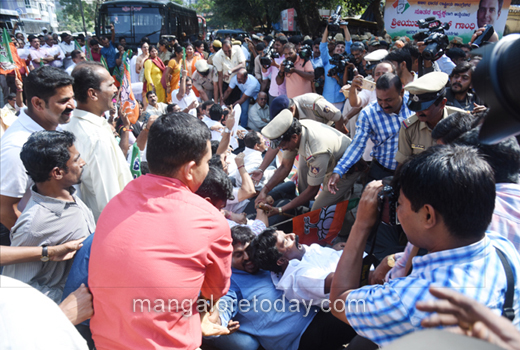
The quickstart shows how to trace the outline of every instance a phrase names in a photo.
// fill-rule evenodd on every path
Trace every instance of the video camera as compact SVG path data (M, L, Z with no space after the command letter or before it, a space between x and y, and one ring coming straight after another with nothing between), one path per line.
M397 215L396 211L399 194L399 190L396 190L392 176L388 176L382 180L383 184L383 188L378 195L379 203L379 208L381 216L381 220L384 224L392 226L396 226L400 225Z
M449 30L450 26L448 23L442 23L434 17L428 17L428 18L419 20L417 23L420 29L428 29L417 33L412 38L418 41L423 41L426 46L422 54L423 58L427 60L434 61L438 59L443 55L445 50L449 46L449 41L448 37L445 33L446 30Z
M260 58L260 62L262 66L266 69L267 69L271 66L271 62L273 58L279 58L279 54L275 51L273 46L275 41L276 40L271 40L271 41L266 49L264 49L263 54L264 52L264 56Z
M347 64L350 63L354 63L356 60L354 56L352 54L348 55L346 53L344 54L334 54L329 61L331 65L334 65L334 67L330 69L327 75L331 77L335 75L344 73Z
M299 55L301 59L303 59L305 63L304 64L312 57L312 51L313 53L311 46L307 45L302 45L298 54Z
M477 94L489 107L487 114L479 134L480 141L485 144L495 144L510 136L520 135L520 100L517 93L520 87L520 81L514 67L518 67L518 56L520 52L520 34L511 34L503 37L498 43L492 43L472 52L483 56L472 77L472 84Z
M471 45L472 49L476 49L484 45L488 44L488 40L493 36L494 32L494 28L492 25L486 24L484 27L485 29L480 36L479 35Z
M338 5L335 11L330 17L331 21L328 25L328 31L332 33L340 31L340 26L342 25L346 25L349 23L347 22L341 21L341 14L342 6Z
M294 68L294 63L291 61L287 59L286 59L282 62L281 67L283 68L283 72L287 73L291 70L290 69Z

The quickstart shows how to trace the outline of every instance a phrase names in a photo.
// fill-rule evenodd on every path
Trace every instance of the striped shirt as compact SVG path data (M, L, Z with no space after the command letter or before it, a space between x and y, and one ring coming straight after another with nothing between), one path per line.
M483 239L473 244L454 249L436 252L413 258L413 271L409 276L395 279L381 285L366 286L351 292L347 297L346 316L350 324L358 334L365 337L378 344L383 346L404 335L422 329L420 323L428 314L415 308L416 302L435 299L427 290L432 285L451 288L485 305L498 314L501 314L507 286L506 277L503 266L494 247L503 251L511 265L516 284L520 279L520 256L511 243L505 237L489 231ZM520 323L519 312L520 290L515 288L514 302L515 318L513 323L517 328Z
M362 110L356 123L356 133L352 142L341 159L333 171L341 176L347 172L354 164L360 160L364 152L369 137L375 145L370 155L386 168L393 170L398 166L395 157L398 147L398 139L401 122L405 120L413 114L406 105L408 95L404 95L402 105L399 114L386 114L376 101L370 104Z
M496 183L496 189L495 206L491 222L488 227L488 231L496 232L509 240L518 252L520 252L520 185L509 183ZM414 246L408 242L404 252L395 254L396 264L386 275L386 281L393 278L402 277L406 275L405 267Z

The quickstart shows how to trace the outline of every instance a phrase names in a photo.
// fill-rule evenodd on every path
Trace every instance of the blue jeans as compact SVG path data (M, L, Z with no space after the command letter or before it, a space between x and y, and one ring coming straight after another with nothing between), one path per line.
M248 121L248 113L250 101L249 97L248 99L241 104L241 108L240 125L245 128L247 127Z
M223 350L233 349L234 350L256 350L260 345L256 338L248 334L238 331L237 331L229 335L225 335L217 337L209 337L203 339L203 343L216 347Z

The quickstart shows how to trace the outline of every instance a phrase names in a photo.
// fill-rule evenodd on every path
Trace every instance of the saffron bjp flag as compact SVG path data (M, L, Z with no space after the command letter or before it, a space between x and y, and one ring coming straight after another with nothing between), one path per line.
M330 206L321 208L298 216L293 218L293 232L299 236L299 243L309 245L315 243L322 245L331 243L341 230L345 216L349 207L349 201L347 200Z
M139 105L134 96L131 86L131 82L130 69L129 64L127 58L127 53L125 52L122 59L123 72L122 77L120 89L120 101L122 108L128 115L129 120L132 124L136 123L139 117Z
M4 71L8 71L18 68L14 62L10 47L11 39L6 29L2 30L2 39L0 42L0 63L1 67Z

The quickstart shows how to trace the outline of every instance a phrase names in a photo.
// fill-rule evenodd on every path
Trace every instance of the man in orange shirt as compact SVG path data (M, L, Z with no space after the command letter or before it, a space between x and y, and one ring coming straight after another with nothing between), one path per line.
M284 55L286 61L291 61L295 66L289 69L281 65L280 70L276 78L276 83L281 86L285 79L286 85L286 89L288 98L293 98L303 94L312 92L312 83L314 80L314 69L310 60L304 61L298 54L296 50L295 45L291 43L284 44Z
M227 292L230 284L232 247L230 229L223 215L211 204L194 193L203 182L209 170L208 162L211 157L210 131L202 121L185 113L173 113L160 116L150 128L147 147L147 157L150 173L132 181L108 203L100 216L92 246L89 268L89 285L93 295L95 313L91 321L91 330L97 349L194 349L201 345L201 326L196 304L199 293L205 298L215 301Z

